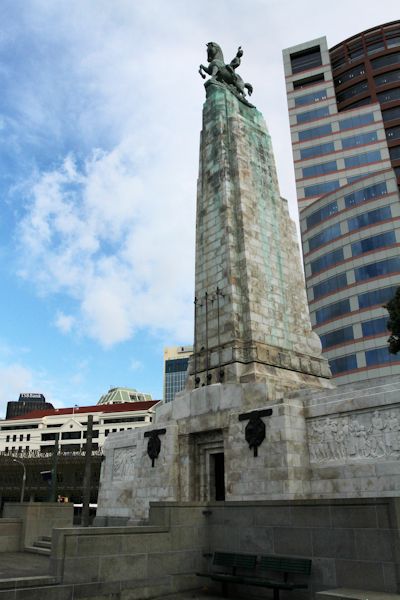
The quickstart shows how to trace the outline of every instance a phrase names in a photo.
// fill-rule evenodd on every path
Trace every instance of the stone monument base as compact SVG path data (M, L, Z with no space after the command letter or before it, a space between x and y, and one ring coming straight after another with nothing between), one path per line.
M307 387L290 392L277 389L273 383L214 384L179 394L173 402L158 406L154 423L150 426L114 434L107 439L99 493L97 522L140 523L147 519L150 501L260 501L320 498L376 497L399 495L400 483L400 377L333 389L318 389ZM150 447L158 449L159 453L150 458L148 452Z

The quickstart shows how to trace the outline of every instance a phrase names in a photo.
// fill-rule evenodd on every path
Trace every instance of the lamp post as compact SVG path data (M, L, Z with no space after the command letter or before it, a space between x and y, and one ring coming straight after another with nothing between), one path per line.
M13 462L15 462L23 466L23 473L22 482L20 499L20 503L23 503L25 490L26 476L26 469L25 465L22 461L15 459L13 459Z

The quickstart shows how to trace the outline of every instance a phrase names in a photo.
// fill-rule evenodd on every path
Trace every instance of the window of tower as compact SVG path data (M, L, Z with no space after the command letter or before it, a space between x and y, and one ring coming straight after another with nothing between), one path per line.
M372 336L387 332L387 327L388 317L379 317L381 318L373 319L368 321L362 322L361 327L362 325L362 333L364 337Z
M349 194L344 197L346 209L356 205L374 198L385 195L387 193L387 189L386 182L381 182L356 191Z
M374 142L378 139L376 131L372 131L365 133L361 134L352 136L342 139L342 148L347 149Z
M325 100L327 99L327 93L326 88L322 90L315 90L314 92L300 96L295 98L295 105L296 107Z
M322 62L320 46L316 46L290 55L291 67L293 74L300 72L322 65Z
M354 339L353 326L348 326L341 329L336 330L320 336L322 347L324 349L353 340Z
M400 106L395 106L395 107L385 110L382 111L382 115L384 123L385 122L400 119Z
M341 230L340 223L336 223L326 228L316 235L309 239L309 250L311 251L338 237L341 235Z
M331 181L304 187L304 193L305 197L310 197L314 196L321 195L331 192L339 188L340 184L339 180L335 180Z
M397 147L389 148L390 159L392 160L392 161L400 159L400 146L395 146Z
M324 270L337 264L338 263L344 260L343 248L339 248L323 255L311 262L310 265L312 275L315 275Z
M381 276L386 275L400 271L400 257L393 257L388 259L374 263L371 263L354 269L355 278L356 282L364 281L373 278Z
M387 66L395 64L400 63L400 52L397 52L390 54L371 60L371 64L373 69L378 69Z
M357 256L364 253L377 249L393 245L396 243L396 237L394 231L388 231L381 234L360 240L351 244L352 256Z
M340 301L321 308L321 309L316 310L315 315L317 324L320 324L331 319L338 317L351 312L350 302L348 298Z
M371 366L393 362L399 361L398 356L389 353L388 346L383 347L370 350L365 351L366 366Z
M325 80L324 73L320 73L316 75L315 75L299 80L293 82L293 89L295 90L302 89L315 84L321 82Z
M324 136L332 133L332 127L330 123L322 125L298 132L299 141L305 141Z
M344 158L345 168L352 168L375 162L381 161L381 155L379 150L374 150L376 151L372 151Z
M351 80L357 77L361 76L365 74L365 67L364 62L343 73L339 76L334 79L334 86L338 86Z
M400 80L400 69L396 69L398 70L388 72L380 75L375 76L374 79L376 86L378 86L396 82Z
M338 208L337 201L334 201L324 206L310 214L306 219L307 229L308 229L314 226L330 216L338 212Z
M363 309L368 308L375 306L380 306L385 303L392 299L395 294L397 290L397 286L391 286L380 289L371 291L358 295L358 299L359 309Z
M323 281L313 286L313 290L314 300L326 295L334 292L347 286L347 277L346 273L341 273Z
M400 88L392 88L394 89L387 90L378 94L377 95L379 102L382 103L394 101L400 99Z
M355 354L352 354L329 360L329 364L331 369L332 375L335 375L344 372L357 369L357 358Z
M349 231L353 231L373 224L382 221L392 218L391 210L390 206L384 206L369 212L363 213L356 216L347 220L348 227Z
M368 81L362 81L341 92L337 93L337 101L340 102L347 100L355 96L368 90Z

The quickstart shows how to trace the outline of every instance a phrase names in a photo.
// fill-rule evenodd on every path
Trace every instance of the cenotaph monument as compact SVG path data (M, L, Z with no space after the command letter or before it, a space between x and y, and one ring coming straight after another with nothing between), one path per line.
M330 382L330 371L326 360L322 358L320 341L311 328L295 227L289 216L286 200L280 196L270 136L261 113L248 101L253 88L236 73L243 54L241 47L230 64L225 64L220 46L207 43L208 66L200 65L200 75L208 74L201 137L197 202L194 351L190 361L186 388L171 402L157 405L152 425L110 435L105 443L96 524L145 523L151 501L203 502L226 501L258 501L389 495L396 489L398 476L389 480L383 469L375 467L376 461L384 461L387 468L400 470L394 463L400 455L400 432L395 432L396 442L379 455L376 430L367 424L383 421L378 433L383 439L390 414L398 415L397 384L376 389L344 387L339 393ZM370 461L368 480L361 476L360 461ZM121 469L120 465L129 463L129 468Z
M195 317L194 351L190 361L186 390L177 395L174 401L157 407L153 426L113 435L107 441L99 497L98 520L111 519L115 522L136 522L146 518L149 502L158 500L257 499L291 498L308 494L308 483L303 471L309 466L305 423L297 418L303 405L286 397L298 388L322 389L331 387L328 363L321 356L321 343L311 327L295 226L289 216L287 202L280 195L271 141L263 116L247 99L253 88L237 74L243 52L240 47L231 63L226 65L220 46L212 42L207 45L208 66L200 65L200 75L208 74L201 137L196 220ZM118 467L125 452L131 467L122 475Z

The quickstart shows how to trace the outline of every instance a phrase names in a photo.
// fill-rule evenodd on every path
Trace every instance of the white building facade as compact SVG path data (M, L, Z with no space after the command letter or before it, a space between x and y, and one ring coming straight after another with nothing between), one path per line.
M68 408L37 410L21 417L0 421L0 452L8 454L37 452L42 453L52 453L55 446L55 440L58 439L60 452L82 452L85 448L87 433L87 423L89 414L93 416L93 440L92 447L94 451L100 450L109 434L147 425L152 422L156 401L131 402Z

